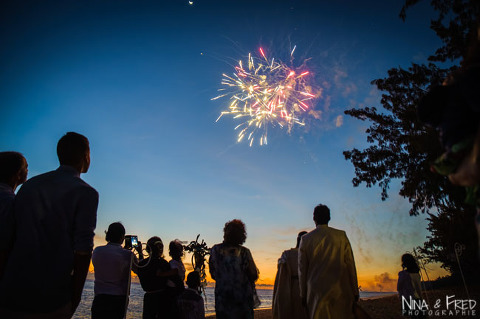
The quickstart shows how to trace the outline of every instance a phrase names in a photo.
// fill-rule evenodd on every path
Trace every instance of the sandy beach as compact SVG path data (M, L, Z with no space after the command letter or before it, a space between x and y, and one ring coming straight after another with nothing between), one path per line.
M472 316L472 312L466 315L450 315L447 313L444 315L441 313L431 316L437 319L456 318L478 318L480 311L480 306L478 301L480 301L480 291L479 287L469 287L468 295L463 287L454 287L450 289L443 289L427 291L423 296L429 305L430 309L435 309L433 306L439 299L441 302L438 310L445 310L445 298L448 296L458 300L464 300L468 299L475 300L477 303L474 309L476 311ZM375 298L361 299L359 302L359 306L365 310L372 319L403 319L407 317L402 316L401 306L401 302L397 295L394 294L389 296ZM255 311L255 319L269 319L273 318L272 309L259 309ZM210 319L215 318L215 315L206 316Z
M255 319L269 319L273 318L272 310L271 308L269 309L261 309L255 310ZM213 314L209 315L206 315L206 318L212 319L217 317Z

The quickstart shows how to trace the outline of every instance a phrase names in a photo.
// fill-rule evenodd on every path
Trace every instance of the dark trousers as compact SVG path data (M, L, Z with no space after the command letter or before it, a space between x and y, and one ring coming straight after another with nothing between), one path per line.
M143 319L173 319L178 317L176 304L176 300L175 296L166 291L161 291L163 292L145 293L144 297L143 312Z
M125 317L126 305L126 295L112 295L100 294L95 296L93 301L91 310L92 314L92 319L122 319Z
M228 312L216 311L216 318L219 319L253 319L254 317L254 311L252 308L252 310L241 312Z

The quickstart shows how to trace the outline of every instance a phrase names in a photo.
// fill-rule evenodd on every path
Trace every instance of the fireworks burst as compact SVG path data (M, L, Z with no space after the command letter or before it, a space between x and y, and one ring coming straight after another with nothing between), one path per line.
M317 96L310 85L311 75L304 65L297 68L289 67L284 63L273 58L269 60L262 48L259 49L260 57L255 57L249 54L246 65L240 60L232 76L223 74L222 83L223 87L218 91L227 91L212 99L213 100L229 96L230 103L227 109L221 113L216 121L218 122L223 115L232 115L234 119L240 119L244 121L236 126L234 130L239 130L237 142L241 142L245 137L251 147L257 137L261 146L267 144L267 133L269 126L279 126L286 129L289 134L295 125L305 126L304 118L312 108L314 100ZM290 55L293 62L294 47Z

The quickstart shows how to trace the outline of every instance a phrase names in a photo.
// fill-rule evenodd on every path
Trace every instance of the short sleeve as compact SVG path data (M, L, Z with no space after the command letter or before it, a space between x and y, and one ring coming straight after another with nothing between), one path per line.
M253 257L249 249L247 248L243 248L245 249L246 259L246 268L247 274L249 278L252 282L255 282L258 278L258 270L253 259Z

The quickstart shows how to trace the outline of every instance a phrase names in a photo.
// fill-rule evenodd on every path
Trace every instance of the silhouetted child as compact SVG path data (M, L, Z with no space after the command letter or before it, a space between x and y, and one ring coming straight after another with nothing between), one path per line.
M188 288L184 290L182 294L178 296L177 303L179 311L179 319L201 319L205 318L204 300L200 294L199 290L200 284L200 276L197 271L193 271L188 274L186 283L187 283Z
M183 246L182 244L179 240L175 240L170 242L169 247L169 254L172 258L169 262L170 265L172 269L176 269L178 270L178 274L182 282L182 285L185 280L185 272L186 272L182 259L184 252Z

